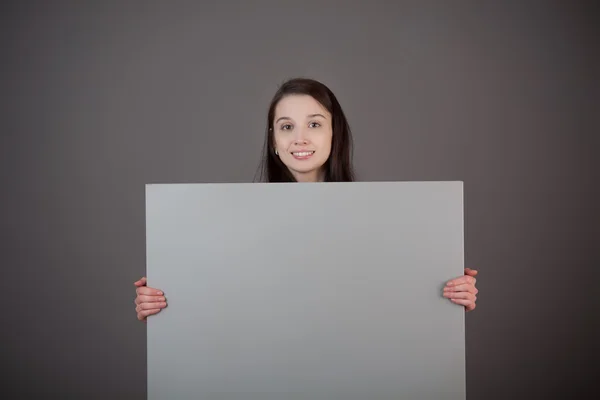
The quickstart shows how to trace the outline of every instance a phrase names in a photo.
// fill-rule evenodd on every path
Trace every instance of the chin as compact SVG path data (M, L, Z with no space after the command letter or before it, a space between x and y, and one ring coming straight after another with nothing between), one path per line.
M322 163L311 163L311 165L303 165L300 163L291 163L293 164L288 167L291 169L299 173L311 173L319 170L323 165Z

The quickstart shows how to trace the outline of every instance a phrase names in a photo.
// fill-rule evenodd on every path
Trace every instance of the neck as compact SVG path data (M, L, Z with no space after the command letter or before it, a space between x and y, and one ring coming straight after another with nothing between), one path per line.
M309 183L312 182L323 182L324 180L324 175L325 175L323 170L318 170L320 171L313 171L306 173L301 173L293 172L293 175L297 182Z

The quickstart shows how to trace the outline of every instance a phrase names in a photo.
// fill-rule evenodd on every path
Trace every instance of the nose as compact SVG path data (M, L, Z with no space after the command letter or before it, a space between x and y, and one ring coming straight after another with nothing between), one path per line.
M295 133L294 144L297 145L304 145L308 144L308 140L306 138L306 132L303 130L305 129L297 129Z

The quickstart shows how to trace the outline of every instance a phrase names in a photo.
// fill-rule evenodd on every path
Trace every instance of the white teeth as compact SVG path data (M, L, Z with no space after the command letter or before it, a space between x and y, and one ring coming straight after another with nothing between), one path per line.
M293 155L297 156L302 157L306 156L311 155L315 152L312 151L310 152L294 152Z

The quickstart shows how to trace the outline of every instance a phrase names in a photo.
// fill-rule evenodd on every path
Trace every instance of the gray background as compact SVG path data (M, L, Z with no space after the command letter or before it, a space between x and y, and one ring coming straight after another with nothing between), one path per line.
M63 398L144 398L146 385L145 325L135 319L133 282L145 273L144 184L166 182L251 182L258 162L269 98L283 79L301 74L320 79L334 90L347 113L356 138L355 160L360 180L465 180L466 265L480 270L478 308L466 318L468 399L530 398L532 393L557 398L574 396L598 375L597 297L599 256L598 137L598 7L594 1L328 1L261 2L3 1L0 7L0 133L2 309L1 334L3 371L0 391L27 394L61 394Z
M170 306L148 322L148 398L152 400L174 399L239 400L368 400L465 400L465 312L442 296L441 289L447 280L464 272L463 184L459 182L355 182L320 184L184 184L148 185L146 192L147 281L167 292Z

